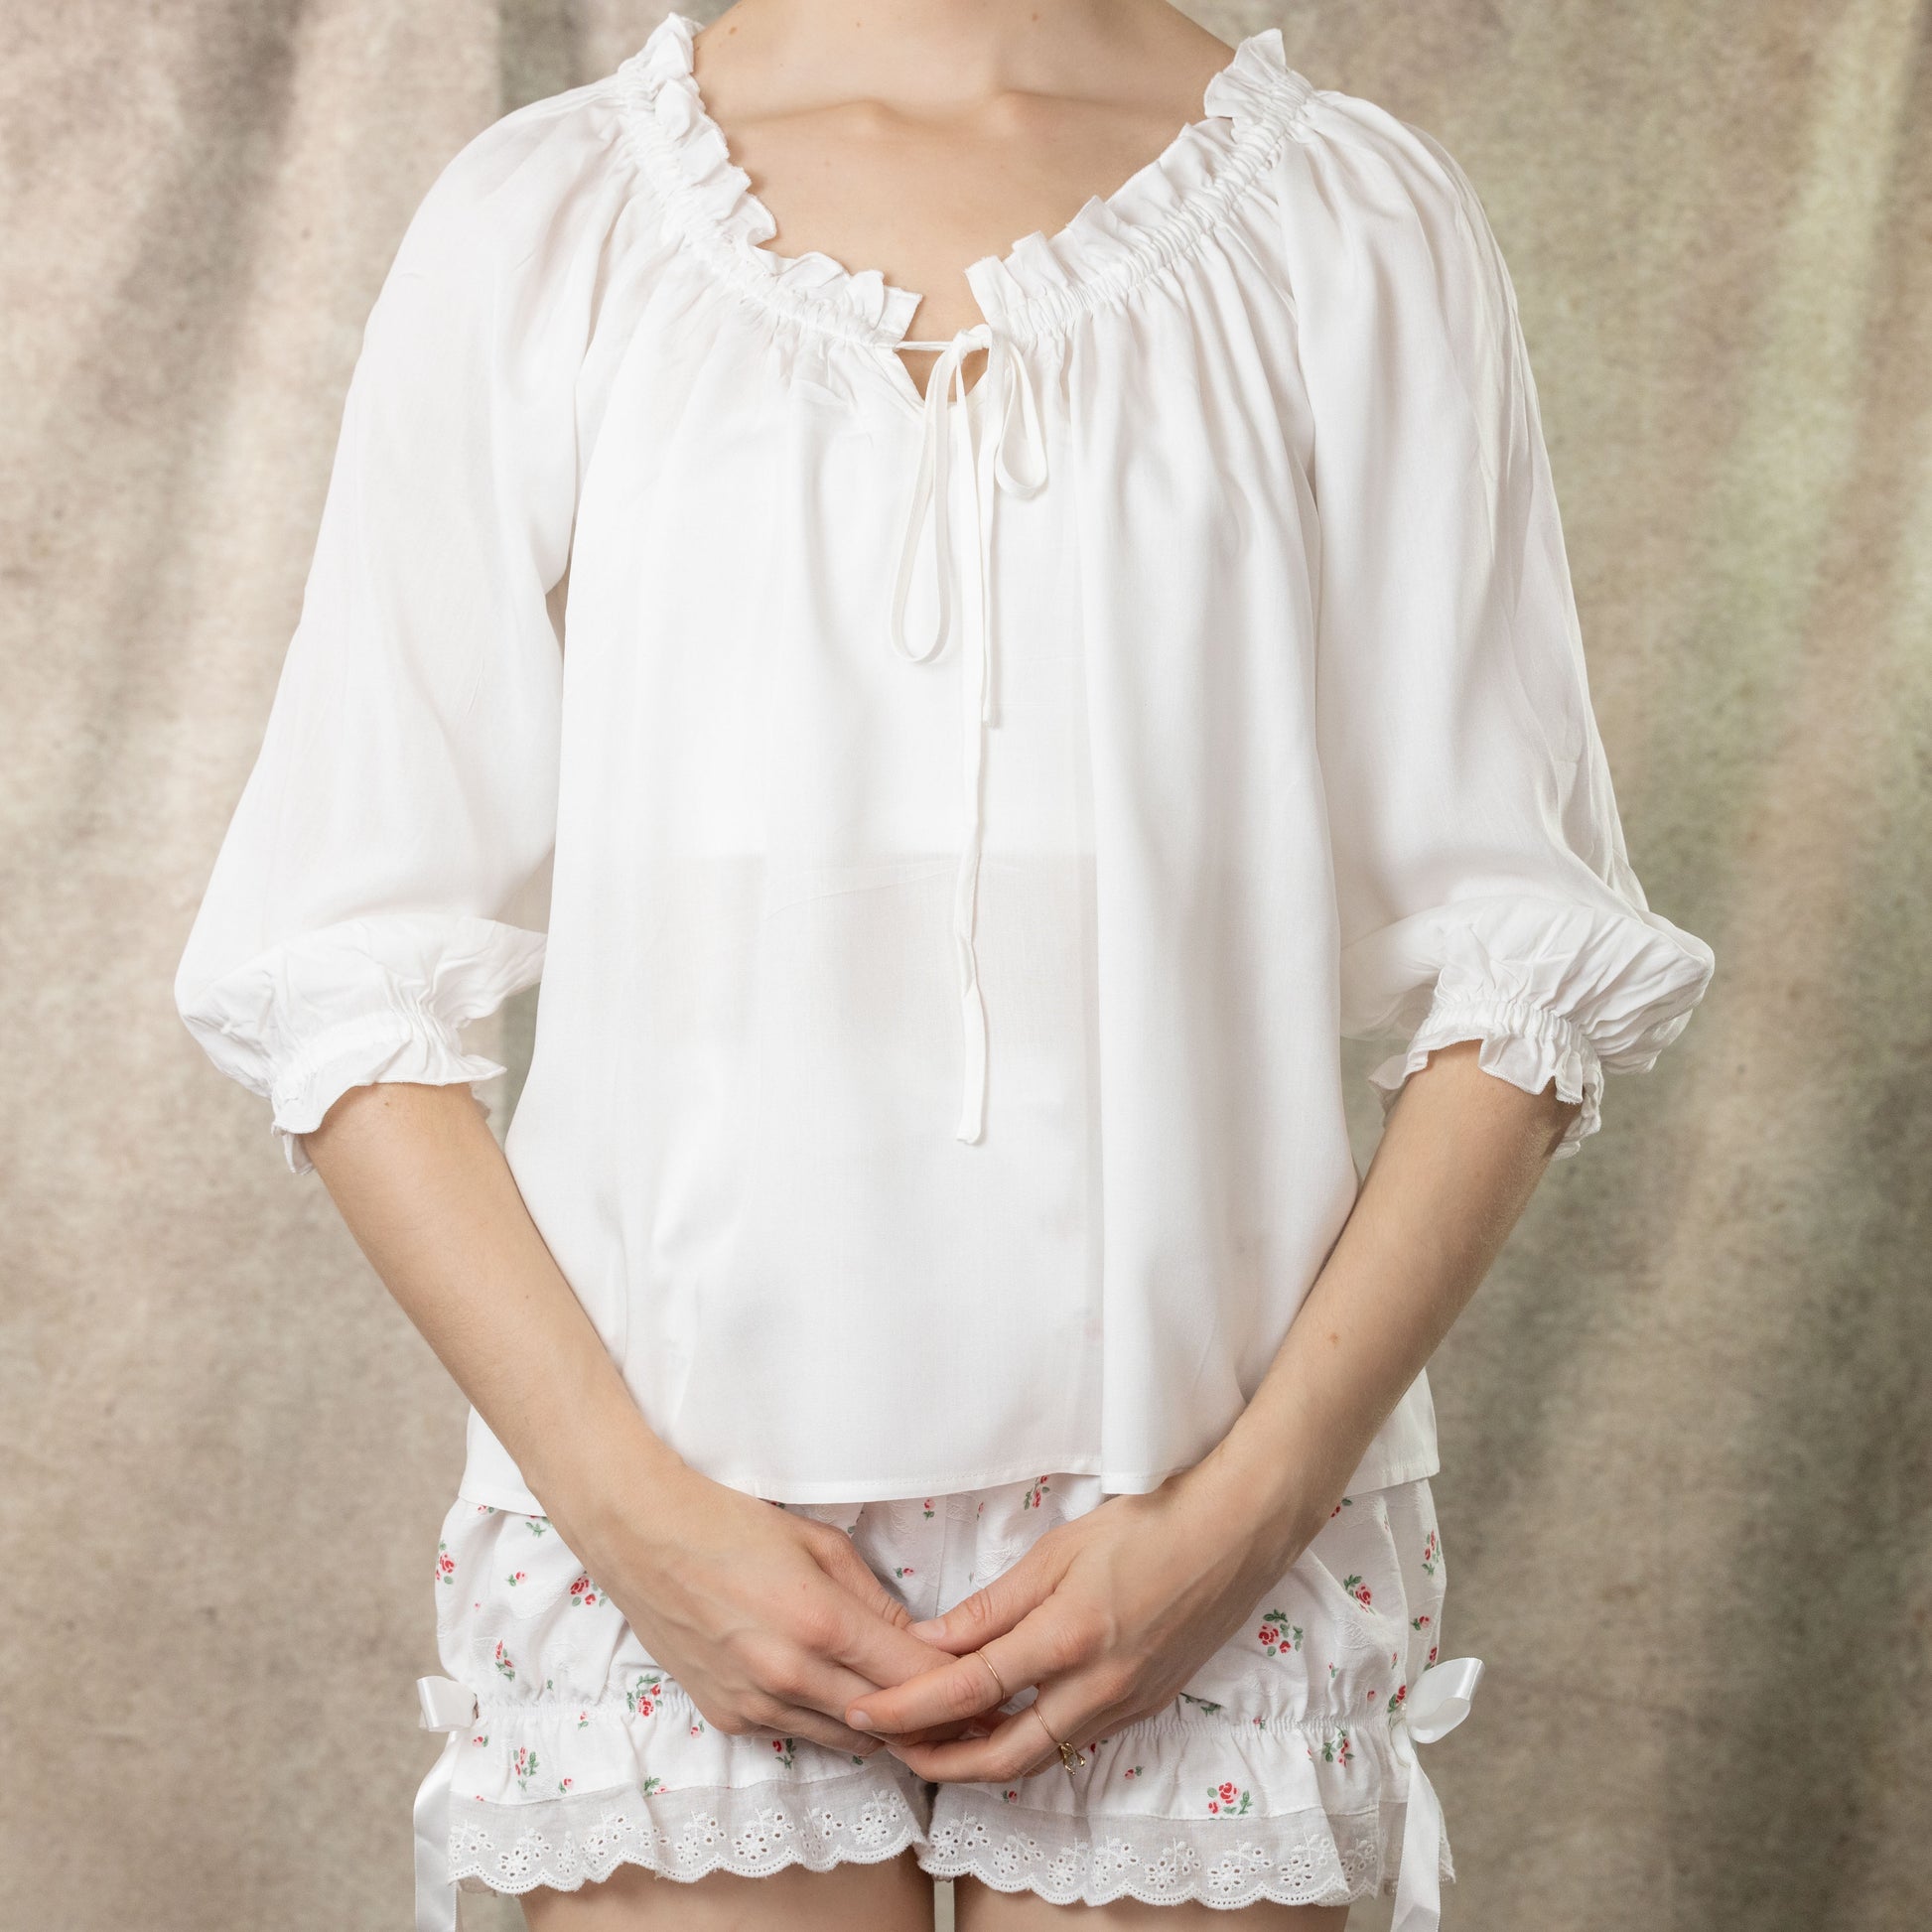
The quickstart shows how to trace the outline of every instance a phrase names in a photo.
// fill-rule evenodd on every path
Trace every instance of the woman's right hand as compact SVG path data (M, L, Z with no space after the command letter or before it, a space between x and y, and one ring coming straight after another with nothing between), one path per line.
M843 1530L712 1480L663 1450L644 1492L604 1505L579 1542L562 1522L558 1529L655 1661L688 1693L709 1725L730 1735L759 1729L804 1737L863 1756L881 1748L881 1737L853 1730L839 1716L862 1696L954 1661L951 1655L907 1634L912 1616L866 1565ZM919 1742L958 1736L964 1726L958 1721L921 1731Z
M687 1690L708 1722L729 1734L764 1727L868 1755L882 1739L850 1729L842 1713L861 1697L952 1660L904 1630L911 1617L865 1565L842 1532L716 1482L691 1468L648 1429L606 1346L531 1219L484 1112L467 1086L392 1082L350 1089L304 1143L364 1254L512 1457L562 1538L629 1621L649 1654ZM959 1734L955 1725L920 1733L920 1741Z

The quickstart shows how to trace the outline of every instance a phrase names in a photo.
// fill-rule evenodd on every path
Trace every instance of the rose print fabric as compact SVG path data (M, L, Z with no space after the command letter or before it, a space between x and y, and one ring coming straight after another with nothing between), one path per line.
M924 1869L1068 1903L1111 1900L1340 1903L1393 1887L1399 1863L1408 1777L1393 1737L1411 1687L1439 1656L1448 1569L1429 1482L1425 1479L1348 1496L1298 1562L1259 1598L1249 1619L1160 1715L1079 1743L1088 1763L1070 1774L1058 1764L1008 1785L925 1783L887 1752L861 1759L801 1737L715 1732L545 1519L460 1500L449 1511L435 1555L439 1646L446 1671L477 1694L479 1718L460 1759L451 1804L451 1871L471 1889L576 1888L631 1862L675 1878L884 1860L911 1847ZM916 1617L938 1613L1012 1565L1040 1534L1103 1500L1095 1476L1048 1474L984 1489L887 1501L779 1505L835 1523ZM1453 1876L1445 1840L1441 1875Z

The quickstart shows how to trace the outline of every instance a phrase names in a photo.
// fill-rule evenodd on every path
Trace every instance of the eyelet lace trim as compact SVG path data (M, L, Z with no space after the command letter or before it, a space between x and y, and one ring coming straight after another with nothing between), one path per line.
M645 1795L632 1791L593 1793L511 1806L480 1804L457 1812L451 1827L451 1876L502 1893L522 1893L541 1885L568 1891L607 1878L622 1863L638 1864L660 1874L689 1882L718 1869L759 1877L795 1863L820 1871L842 1863L878 1863L924 1839L926 1808L900 1791L880 1792L877 1773L867 1771L803 1786L681 1789Z
M1310 1810L1230 1824L1117 1816L1096 1835L1068 1816L1009 1804L969 1786L942 1787L950 1816L931 1828L931 1805L921 1795L879 1791L875 1777L861 1773L810 1786L594 1793L515 1806L480 1805L451 1826L451 1874L468 1889L519 1894L540 1886L569 1891L608 1878L625 1863L686 1882L719 1870L761 1877L792 1863L822 1871L842 1863L876 1863L914 1847L921 1869L938 1878L971 1876L1002 1892L1030 1890L1054 1903L1099 1905L1127 1896L1149 1903L1198 1901L1228 1908L1262 1900L1288 1905L1340 1905L1393 1888L1406 1807L1399 1801L1344 1816ZM1446 1839L1439 1867L1445 1882L1455 1876Z
M1001 1891L1029 1890L1053 1903L1099 1905L1129 1896L1147 1903L1200 1902L1230 1908L1264 1900L1287 1905L1340 1905L1394 1887L1405 1808L1401 1802L1341 1817L1316 1810L1249 1820L1231 1828L1211 1819L1199 1821L1191 1833L1173 1819L1115 1817L1095 1836L1061 1814L1013 1808L972 1787L954 1787L962 1814L933 1830L918 1863L935 1877L971 1876ZM1447 1881L1454 1876L1445 1838L1439 1871Z

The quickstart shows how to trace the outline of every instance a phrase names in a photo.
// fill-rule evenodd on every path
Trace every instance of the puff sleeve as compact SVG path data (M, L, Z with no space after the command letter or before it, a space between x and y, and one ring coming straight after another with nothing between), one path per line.
M414 213L368 318L349 384L305 593L255 762L229 822L176 975L175 1000L186 1025L219 1069L266 1100L290 1170L310 1170L300 1139L347 1088L384 1079L454 1084L503 1071L462 1045L462 1029L540 977L545 941L537 900L554 834L562 674L561 643L545 603L569 558L578 470L573 405L608 211L576 126L541 103L486 128L448 165Z
M1297 156L1305 190L1286 199L1284 228L1312 423L1311 487L1318 519L1316 736L1329 813L1341 941L1341 1033L1407 1042L1371 1074L1386 1107L1436 1046L1478 1039L1480 1065L1520 1086L1582 1103L1558 1154L1597 1131L1603 1073L1647 1069L1684 1028L1715 967L1710 947L1650 908L1630 864L1590 700L1558 507L1511 279L1480 202L1459 166L1433 137L1354 95L1317 93Z

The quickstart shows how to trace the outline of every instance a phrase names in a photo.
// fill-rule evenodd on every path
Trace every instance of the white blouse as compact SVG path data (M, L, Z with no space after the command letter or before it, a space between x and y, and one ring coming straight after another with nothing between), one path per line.
M542 976L533 1057L505 1147L525 1202L655 1430L698 1469L757 1495L803 1501L929 1494L1060 1469L1139 1492L1210 1449L1252 1394L1355 1199L1337 1042L1388 1035L1401 1048L1372 1077L1387 1097L1442 1043L1473 1038L1493 1075L1584 1103L1563 1152L1595 1130L1603 1072L1648 1068L1706 989L1712 952L1649 907L1629 864L1591 707L1559 517L1511 284L1474 190L1429 134L1287 67L1278 29L1245 38L1167 151L1069 221L966 272L985 320L943 344L925 401L898 355L918 294L814 252L787 258L694 83L691 19L673 12L613 75L507 114L453 159L416 212L366 326L303 604L262 744L179 968L180 1012L219 1068L268 1100L289 1161L344 1090L368 1081L473 1082L502 1071L461 1030ZM1357 1487L1435 1471L1426 1379L1377 1438ZM473 1413L465 1496L536 1510L514 1462Z

